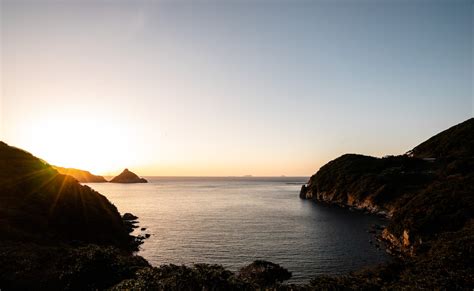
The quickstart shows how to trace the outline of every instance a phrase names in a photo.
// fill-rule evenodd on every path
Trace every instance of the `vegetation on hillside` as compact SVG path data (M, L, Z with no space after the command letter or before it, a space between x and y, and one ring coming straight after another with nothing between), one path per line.
M274 289L285 288L279 283L287 280L291 277L291 273L278 265L270 262L258 260L243 268L237 273L232 272L219 265L196 264L191 267L172 265L163 265L159 267L151 268L144 268L137 272L136 278L123 281L112 288L112 290L261 290L264 288Z
M102 176L94 175L88 171L81 170L72 168L66 168L55 166L52 167L57 170L60 174L72 176L74 178L79 182L84 183L100 183L107 182L107 180Z
M307 186L302 189L301 197L313 199L317 201L359 208L374 212L385 210L390 212L392 216L383 236L392 251L400 252L403 260L384 266L348 276L336 277L319 277L312 281L312 285L319 288L329 287L368 288L442 288L463 288L472 289L474 285L473 275L474 207L474 119L470 119L437 135L416 147L406 155L377 158L351 154L342 156L322 167L310 180Z
M471 118L466 121L450 128L432 137L414 148L409 154L415 157L422 158L447 158L474 157L474 118Z
M104 196L86 186L81 185L72 177L60 174L53 168L43 161L24 151L0 142L0 231L2 235L2 239L50 241L67 241L76 240L89 243L108 244L124 248L128 247L133 240L124 224L120 215L115 206Z
M339 205L374 207L370 209L389 210L393 214L385 231L393 237L391 244L398 244L402 255L387 264L341 276L317 276L307 285L289 285L281 283L291 278L291 273L279 265L264 261L256 261L237 272L232 272L219 265L198 264L193 266L165 265L153 268L142 258L134 255L129 251L137 246L137 239L129 235L137 217L127 214L121 217L116 208L103 196L88 187L80 185L74 178L60 174L45 162L26 152L0 142L0 284L2 290L20 289L25 290L260 290L341 290L458 289L472 290L474 286L474 161L472 153L472 119L438 135L417 147L408 155L377 158L351 154L343 156L325 165L310 180L302 194L312 193L312 199L319 200L323 192Z
M346 204L350 200L356 203L369 199L377 205L381 206L381 209L387 210L391 204L384 204L392 202L393 198L398 196L402 193L411 193L420 189L432 181L434 177L431 172L429 163L419 159L411 158L407 156L390 156L382 158L378 158L353 154L346 154L330 162L322 167L316 174L312 176L308 184L308 189L314 193L329 193L333 201Z
M142 257L134 256L115 247L109 246L100 246L92 244L69 244L59 243L55 244L14 242L1 241L0 246L0 289L5 290L102 290L118 283L127 278L134 278L136 270L150 266Z

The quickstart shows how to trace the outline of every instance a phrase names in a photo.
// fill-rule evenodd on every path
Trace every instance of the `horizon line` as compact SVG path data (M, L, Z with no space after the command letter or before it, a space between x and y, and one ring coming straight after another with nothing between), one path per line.
M272 176L258 176L248 175L250 176L242 175L234 176L230 175L216 176L189 176L185 175L181 176L173 175L140 175L140 177L144 177L165 178L304 178L311 177L311 175L293 176L280 175ZM116 177L113 175L100 175L98 176L109 177Z

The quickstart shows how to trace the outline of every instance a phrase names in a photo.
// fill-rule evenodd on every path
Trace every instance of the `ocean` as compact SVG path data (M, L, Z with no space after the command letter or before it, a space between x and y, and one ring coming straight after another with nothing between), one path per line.
M357 269L386 261L390 258L383 249L377 249L374 244L377 240L368 231L373 224L385 224L384 220L378 217L335 207L330 207L299 199L298 195L302 184L308 181L308 177L276 177L272 178L244 177L213 178L209 177L144 177L149 180L149 184L128 184L94 183L85 184L106 196L122 213L131 212L139 217L140 228L136 229L135 234L151 234L150 238L146 239L138 253L155 266L163 264L187 264L199 263L220 264L235 271L257 259L264 259L281 265L293 273L292 283L305 283L316 275L344 274Z

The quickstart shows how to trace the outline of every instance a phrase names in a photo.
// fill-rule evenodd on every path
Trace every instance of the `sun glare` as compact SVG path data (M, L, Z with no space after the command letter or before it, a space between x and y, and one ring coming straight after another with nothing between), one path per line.
M30 127L31 132L27 135L30 140L25 142L30 145L30 149L33 154L42 158L51 164L64 167L69 167L88 170L93 173L105 175L115 173L124 167L131 167L134 157L133 152L130 148L130 142L131 138L128 134L128 129L121 126L110 126L110 124L84 119L85 120L62 118L57 118L53 120L51 119L36 123Z

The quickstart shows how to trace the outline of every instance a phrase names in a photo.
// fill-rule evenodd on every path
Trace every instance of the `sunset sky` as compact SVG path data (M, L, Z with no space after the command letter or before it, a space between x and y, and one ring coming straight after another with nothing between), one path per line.
M311 175L323 164L348 151L372 155L401 154L436 133L473 116L473 27L474 9L471 1L169 1L1 1L1 61L0 140L27 150L53 164L90 170L98 174L115 174L127 167L142 175L226 176L233 175Z

